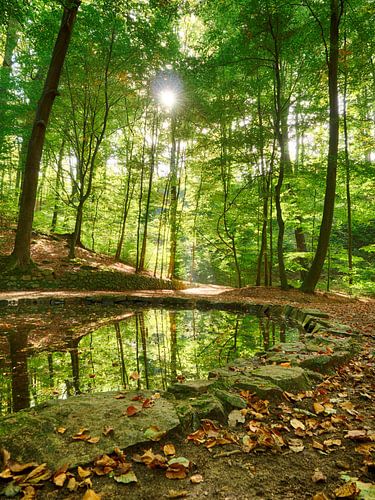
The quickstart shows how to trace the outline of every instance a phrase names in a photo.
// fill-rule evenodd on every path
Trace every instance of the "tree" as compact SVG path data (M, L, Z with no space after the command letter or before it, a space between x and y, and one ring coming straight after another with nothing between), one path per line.
M42 94L38 104L27 151L24 181L21 196L19 216L15 242L13 251L11 255L12 265L23 270L28 268L31 262L30 251L31 235L36 197L39 171L46 131L54 100L58 93L58 86L65 58L69 45L77 12L80 4L80 0L72 0L64 8L59 31L52 55Z
M330 24L329 49L324 37L324 31L321 22L316 16L315 12L311 10L312 14L318 22L321 28L323 40L325 46L326 62L328 70L329 114L329 140L327 164L327 169L326 186L322 219L317 247L313 261L309 270L301 286L301 290L308 293L312 293L315 289L320 277L328 249L332 227L334 211L336 188L337 162L339 131L338 77L339 45L339 31L340 23L343 12L345 0L331 0L330 5Z

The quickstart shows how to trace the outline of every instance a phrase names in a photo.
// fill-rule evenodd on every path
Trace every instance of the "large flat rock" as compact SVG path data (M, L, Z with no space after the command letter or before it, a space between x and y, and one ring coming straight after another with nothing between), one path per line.
M253 375L262 379L264 379L287 391L296 391L309 389L311 387L311 383L303 369L299 367L285 367L274 365L267 365L253 371Z
M34 409L23 410L0 419L0 445L11 452L12 459L22 462L36 461L40 463L45 462L53 469L67 463L72 467L89 462L99 455L112 452L115 447L123 449L149 440L145 431L152 426L157 426L160 431L168 432L180 424L173 402L161 396L155 399L151 407L142 408L142 400L132 400L137 395L142 395L143 399L151 397L153 393L148 391L126 393L122 399L116 399L119 393L100 393L76 396L63 401L53 401ZM85 441L76 441L71 438L84 428L89 429L85 432L94 438L100 438L98 443L91 444ZM126 410L131 405L141 410L133 416L126 416ZM102 435L105 427L114 429L106 436ZM67 430L62 435L56 430L61 426Z

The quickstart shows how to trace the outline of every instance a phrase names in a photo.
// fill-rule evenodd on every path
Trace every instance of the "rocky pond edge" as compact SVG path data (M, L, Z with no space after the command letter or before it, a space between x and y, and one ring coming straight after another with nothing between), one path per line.
M324 374L328 374L351 359L360 350L360 338L346 326L330 320L329 315L316 309L298 308L290 305L250 304L244 301L221 301L214 297L194 297L142 292L116 294L98 294L69 296L36 296L0 299L0 307L13 307L43 306L56 307L74 304L113 305L117 304L155 306L176 308L229 310L290 321L300 326L303 333L299 341L290 343L280 343L250 359L238 359L224 367L211 370L207 379L195 380L172 384L165 392L143 390L88 394L72 397L66 400L56 400L0 418L0 446L10 451L13 459L22 462L34 461L45 462L51 467L56 468L67 463L72 467L90 462L99 455L111 453L116 448L125 449L131 446L155 440L171 432L188 432L199 427L201 419L207 418L226 424L231 410L246 408L246 402L238 395L241 390L249 391L272 402L278 402L283 399L285 392L297 392L309 390L322 381ZM90 434L91 441L72 438L83 429Z

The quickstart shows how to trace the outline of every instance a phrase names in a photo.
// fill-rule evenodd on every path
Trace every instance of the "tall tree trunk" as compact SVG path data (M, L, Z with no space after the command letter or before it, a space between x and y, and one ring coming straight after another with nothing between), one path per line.
M145 211L145 219L143 233L142 244L138 267L138 271L144 271L146 252L148 230L149 214L150 206L153 177L156 160L156 155L158 132L158 126L156 116L155 114L153 118L152 129L152 142L150 158L150 168L148 188Z
M178 202L177 189L177 169L176 146L176 118L175 113L172 113L171 122L171 146L170 169L170 215L169 219L170 229L170 248L168 272L168 277L172 279L175 277L177 242L177 206Z
M344 60L344 82L343 105L343 119L344 137L345 159L345 177L346 189L347 211L348 239L348 265L349 285L353 285L353 247L352 224L351 192L350 187L350 169L349 146L348 134L347 117L347 98L348 76L348 72L346 64ZM346 37L345 35L344 52L346 55Z
M327 53L329 96L329 141L327 167L326 185L323 214L317 247L313 262L300 289L307 293L313 293L319 280L327 253L333 221L336 187L337 160L339 131L338 82L339 34L339 29L344 0L340 0L340 9L339 6L339 0L331 0L330 5L330 30L329 57Z
M290 170L290 159L286 135L287 127L286 123L288 106L282 102L282 66L280 44L279 34L275 28L273 20L270 15L269 20L270 31L274 42L274 97L275 119L274 125L276 138L278 142L280 151L280 157L278 179L275 188L275 197L276 215L278 226L277 251L280 283L282 289L288 289L288 285L285 267L284 256L284 239L285 225L282 212L281 201L281 192L283 184L285 172Z
M59 189L61 184L62 170L62 165L64 153L65 143L65 137L64 137L61 144L58 156L57 167L55 186L54 207L51 225L51 232L55 232L57 223L58 212L59 208Z
M80 0L73 0L64 8L61 25L53 51L51 60L42 95L39 101L28 147L26 160L24 181L22 190L19 216L14 248L12 254L15 266L25 270L31 263L30 249L31 243L31 235L36 197L40 164L48 122L54 100L58 93L58 86L65 58L68 48L76 15L80 4Z

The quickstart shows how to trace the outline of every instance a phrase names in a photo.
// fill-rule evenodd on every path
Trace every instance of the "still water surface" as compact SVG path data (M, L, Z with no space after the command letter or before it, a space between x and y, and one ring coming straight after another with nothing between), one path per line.
M50 399L65 398L82 393L128 389L166 389L172 382L206 377L211 369L222 366L239 357L252 357L257 352L266 350L277 342L298 340L298 330L284 323L276 323L268 318L220 311L200 311L194 310L172 311L161 309L147 309L126 312L120 320L112 320L102 326L96 327L88 333L67 330L63 343L57 346L52 332L48 329L34 341L30 342L30 329L0 330L0 414L4 414L41 403Z

